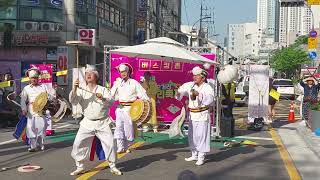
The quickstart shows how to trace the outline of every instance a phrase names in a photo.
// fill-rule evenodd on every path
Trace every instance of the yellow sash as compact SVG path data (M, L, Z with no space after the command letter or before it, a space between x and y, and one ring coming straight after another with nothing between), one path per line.
M279 101L280 97L280 93L273 89L271 89L270 93L268 94L276 100Z

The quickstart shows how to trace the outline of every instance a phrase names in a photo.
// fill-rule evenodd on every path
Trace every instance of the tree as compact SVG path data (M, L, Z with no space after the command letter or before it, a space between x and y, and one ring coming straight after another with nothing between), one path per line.
M291 46L275 51L271 58L271 65L276 71L285 73L288 77L299 77L300 67L303 63L304 64L311 61L310 60L306 51L302 49L295 46Z

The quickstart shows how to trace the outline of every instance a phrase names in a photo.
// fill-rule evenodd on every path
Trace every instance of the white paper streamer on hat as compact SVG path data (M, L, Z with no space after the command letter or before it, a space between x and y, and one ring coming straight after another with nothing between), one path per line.
M238 70L236 66L232 65L227 65L223 67L219 72L217 76L218 81L221 83L229 83L233 81L233 80L237 78L238 74Z

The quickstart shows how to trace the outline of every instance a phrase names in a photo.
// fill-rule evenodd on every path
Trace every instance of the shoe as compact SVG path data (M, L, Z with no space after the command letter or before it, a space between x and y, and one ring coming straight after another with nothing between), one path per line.
M153 131L154 133L158 133L158 130L157 129L153 129Z
M40 149L42 151L46 150L45 149L44 145L42 145Z
M28 148L28 152L35 152L38 151L34 148Z
M200 166L204 164L204 160L200 159L199 158L195 164L198 166Z
M77 169L69 174L72 176L76 176L80 174L84 173L84 168L77 168Z
M197 161L199 159L196 157L192 156L188 158L185 158L185 161L189 162L192 161Z
M114 167L110 169L110 171L113 175L114 174L118 176L121 176L122 174L122 172L118 169L115 167Z

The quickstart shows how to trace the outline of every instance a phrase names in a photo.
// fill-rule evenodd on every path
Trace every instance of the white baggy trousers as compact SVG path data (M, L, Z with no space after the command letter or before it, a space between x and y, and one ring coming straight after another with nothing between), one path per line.
M83 168L84 165L83 162L89 155L90 154L91 146L94 136L97 136L101 142L102 147L105 154L105 158L109 163L110 167L115 166L116 160L117 160L116 151L115 141L110 127L108 122L105 120L99 120L93 121L85 118L80 122L80 127L78 131L74 142L73 147L71 154L71 155L74 159L76 162L76 166L79 168Z

